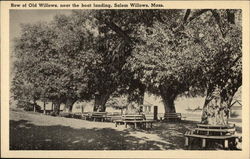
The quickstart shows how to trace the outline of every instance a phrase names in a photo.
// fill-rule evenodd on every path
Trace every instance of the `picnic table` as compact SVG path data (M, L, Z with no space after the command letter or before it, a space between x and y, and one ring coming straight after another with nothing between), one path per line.
M122 115L122 119L120 120L116 120L115 123L116 128L118 126L116 125L124 124L126 129L127 127L127 125L134 125L135 130L138 126L143 126L141 127L146 128L149 126L151 129L154 121L155 120L146 120L144 116L142 115Z
M235 135L236 128L235 130L235 125L231 126L215 125L213 125L197 124L197 127L194 129L190 131L187 131L184 136L185 136L185 145L186 147L190 146L190 140L195 138L200 139L202 140L201 147L204 148L206 147L206 142L209 140L220 140L224 142L224 148L229 148L229 142L233 144L231 145L235 145L238 138L239 137Z

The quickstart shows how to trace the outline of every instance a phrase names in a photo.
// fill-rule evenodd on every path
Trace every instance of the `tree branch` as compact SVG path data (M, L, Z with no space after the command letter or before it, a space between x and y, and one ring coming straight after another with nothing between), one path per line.
M186 23L189 16L191 12L191 9L187 9L184 17L184 23Z
M209 9L203 9L201 10L196 12L188 19L190 20L186 22L189 23L190 22L204 13L205 13L209 11L211 10ZM190 12L191 12L191 11L190 10Z
M97 18L97 20L101 21L103 23L107 26L112 30L115 32L121 37L126 41L124 42L131 43L132 43L132 41L130 37L118 26L113 22L109 20L104 20Z

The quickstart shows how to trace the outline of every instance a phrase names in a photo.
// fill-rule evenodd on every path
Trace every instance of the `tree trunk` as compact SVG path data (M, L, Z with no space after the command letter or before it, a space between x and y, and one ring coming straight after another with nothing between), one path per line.
M75 99L68 98L66 101L64 109L64 112L72 112L73 106L76 101Z
M104 94L99 94L95 95L95 101L93 111L104 112L106 111L106 107L105 105L110 96L110 93L102 93Z
M138 99L138 105L143 105L144 101L145 89L145 87L141 87L140 89L139 87L139 92L138 96L139 94Z
M46 114L46 102L44 100L43 110L43 114Z
M36 108L34 104L33 108L33 112L36 112Z
M34 99L33 107L33 111L36 112L36 101Z
M173 90L164 88L165 87L160 87L160 91L162 99L164 105L165 113L176 113L176 111L174 103L175 100L177 95Z
M84 113L84 107L86 106L81 105L81 113Z
M60 106L61 102L57 101L55 103L54 101L53 107L54 105L53 113L54 111L55 115L59 115L60 111Z
M231 103L233 99L233 97L236 92L238 88L232 87L227 87L227 84L225 87L221 88L217 86L213 88L209 88L207 91L207 94L203 108L201 123L205 124L214 125L228 125L228 121L231 105Z
M176 113L176 111L174 103L175 97L165 95L161 95L161 96L163 100L164 107L165 113Z
M54 102L52 102L51 109L54 113Z

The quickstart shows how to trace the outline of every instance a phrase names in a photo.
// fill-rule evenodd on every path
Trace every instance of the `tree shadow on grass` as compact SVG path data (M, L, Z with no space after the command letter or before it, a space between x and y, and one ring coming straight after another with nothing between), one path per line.
M162 146L164 146L163 149L185 149L184 142L184 136L185 132L195 128L196 124L198 124L198 122L192 121L183 121L179 122L171 122L159 123L155 123L153 129L147 132L150 134L156 134L164 141L172 144L166 144Z
M130 129L120 130L109 128L93 128L89 129L85 128L77 129L67 126L60 125L44 126L35 125L30 123L26 120L21 120L17 121L11 120L10 123L10 150L150 150L173 149L177 149L182 148L184 138L180 135L181 134L167 137L161 136L163 134L159 134L161 140L156 140L145 137L139 137L132 135L135 130ZM157 126L156 129L152 131L142 132L148 134L152 133L157 136L159 132ZM181 143L176 142L177 138Z

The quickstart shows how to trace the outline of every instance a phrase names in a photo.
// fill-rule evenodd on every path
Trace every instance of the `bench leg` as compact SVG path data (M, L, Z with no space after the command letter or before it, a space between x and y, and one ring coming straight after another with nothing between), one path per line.
M189 138L187 137L185 137L185 146L187 147L189 142Z
M117 122L115 122L115 127L117 127Z
M125 128L127 128L127 123L125 123Z
M202 139L202 148L205 148L206 146L206 139Z
M135 127L136 130L137 127L137 123L134 123Z
M227 150L228 146L228 141L227 138L224 142L224 148L226 148Z

